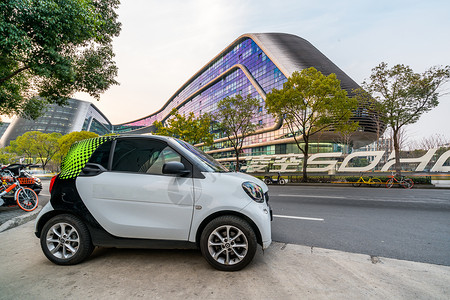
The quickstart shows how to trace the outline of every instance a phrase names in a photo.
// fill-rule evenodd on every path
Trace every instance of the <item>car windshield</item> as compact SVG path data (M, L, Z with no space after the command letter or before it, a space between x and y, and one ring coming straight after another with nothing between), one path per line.
M209 155L205 153L197 148L181 140L175 139L178 143L198 158L210 168L215 172L230 172L227 168L222 165L217 161Z

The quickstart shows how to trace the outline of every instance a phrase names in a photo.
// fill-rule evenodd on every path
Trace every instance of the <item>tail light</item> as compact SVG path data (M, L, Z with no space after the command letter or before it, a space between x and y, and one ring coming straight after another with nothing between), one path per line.
M52 177L50 182L49 189L50 195L55 181L58 175L56 175Z

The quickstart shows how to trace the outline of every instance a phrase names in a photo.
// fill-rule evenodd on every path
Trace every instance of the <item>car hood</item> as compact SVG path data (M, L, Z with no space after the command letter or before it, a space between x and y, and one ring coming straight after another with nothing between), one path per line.
M238 172L230 172L228 173L220 173L223 174L225 176L233 177L237 179L241 179L243 181L241 182L249 181L253 182L257 184L263 189L264 193L268 191L268 188L266 184L261 180L255 177L244 173Z

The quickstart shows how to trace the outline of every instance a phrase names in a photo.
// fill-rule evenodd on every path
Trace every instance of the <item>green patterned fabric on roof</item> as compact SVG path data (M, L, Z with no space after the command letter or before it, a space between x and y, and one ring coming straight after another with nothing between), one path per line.
M61 172L59 178L64 179L69 179L77 177L93 153L99 146L105 142L113 140L117 137L113 136L108 136L106 137L100 137L83 140L73 144L62 162L61 167Z

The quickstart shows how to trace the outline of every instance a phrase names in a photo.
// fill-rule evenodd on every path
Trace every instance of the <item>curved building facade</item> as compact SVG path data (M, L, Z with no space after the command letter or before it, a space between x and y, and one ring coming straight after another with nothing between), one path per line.
M244 151L246 155L279 154L291 153L298 151L288 131L280 121L276 119L265 110L264 103L267 94L274 88L281 89L289 76L295 71L300 71L305 68L314 67L326 75L334 73L341 82L341 87L351 94L353 89L359 88L358 84L354 81L309 42L295 35L279 33L243 34L210 61L187 81L165 104L160 110L146 117L130 122L114 125L114 131L120 133L125 132L134 133L151 132L153 122L158 121L164 122L169 117L173 108L177 108L182 115L193 111L197 117L205 112L214 113L217 109L217 102L228 96L232 97L238 94L257 98L260 102L260 106L252 121L260 125L261 129L244 141ZM365 108L360 106L353 117L360 122L360 130L352 138L355 147L370 143L376 139L376 125ZM217 158L226 160L233 155L226 138L218 136L213 147L203 149ZM320 137L322 141L331 141L336 140L336 133L328 132ZM337 151L331 143L324 143L321 152L328 152Z
M11 140L15 140L19 136L29 131L39 131L45 133L50 133L57 132L63 135L75 131L90 131L102 135L112 132L112 126L110 122L96 106L89 102L75 99L69 99L67 105L63 106L59 106L55 104L49 105L45 114L37 119L33 120L17 117L13 120L3 135L0 140L0 147L8 146Z
M253 123L259 124L260 129L244 141L242 159L247 156L298 153L299 151L287 128L265 110L266 95L274 89L281 89L289 76L294 72L313 67L326 75L334 73L341 82L341 87L351 95L353 90L359 88L358 84L354 81L309 42L295 35L280 33L243 34L212 59L179 88L160 110L143 118L125 123L113 125L92 103L73 99L69 99L69 105L63 107L51 105L44 116L34 121L19 118L13 121L1 139L0 146L7 146L11 140L28 131L59 132L63 134L83 130L92 131L101 135L111 132L119 133L148 133L154 131L153 122L158 121L165 122L170 116L171 111L175 108L182 114L194 113L197 117L204 113L216 113L218 101L228 96L232 97L239 94L245 97L249 95L261 101L259 107L253 118ZM359 121L360 129L350 137L355 148L371 143L384 128L364 105L355 110L353 118ZM226 137L219 132L216 137L214 145L210 147L202 146L205 151L222 161L233 160L234 153ZM316 137L321 139L309 153L341 151L337 133L330 131Z

